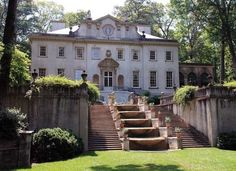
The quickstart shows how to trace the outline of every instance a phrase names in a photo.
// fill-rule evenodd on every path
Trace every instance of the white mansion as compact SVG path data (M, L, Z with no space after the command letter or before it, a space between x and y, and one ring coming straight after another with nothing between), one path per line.
M53 31L46 33L35 33L30 36L32 51L32 61L31 70L36 69L40 76L60 74L72 79L79 79L83 70L87 72L89 80L97 84L101 90L107 91L120 90L127 90L138 91L147 90L154 94L158 95L162 92L167 93L172 93L174 86L179 86L179 73L178 42L175 40L169 40L157 37L150 34L151 30L149 26L134 24L119 20L110 15L107 15L95 20L89 18L79 26L74 26L70 28L63 28L64 24L58 22L53 24Z

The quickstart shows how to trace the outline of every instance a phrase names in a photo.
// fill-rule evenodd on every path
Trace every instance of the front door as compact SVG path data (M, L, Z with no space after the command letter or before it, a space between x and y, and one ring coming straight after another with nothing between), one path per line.
M104 74L104 89L108 90L112 90L113 83L112 76L113 78L113 73L109 71L105 71Z

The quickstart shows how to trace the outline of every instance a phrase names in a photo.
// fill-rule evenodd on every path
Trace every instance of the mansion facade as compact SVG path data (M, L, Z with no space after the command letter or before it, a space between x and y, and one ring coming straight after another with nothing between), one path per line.
M87 80L96 83L101 90L106 91L123 90L140 91L147 90L152 94L158 95L162 92L167 93L172 93L175 87L179 87L179 69L178 46L178 42L174 40L165 39L151 35L151 31L150 26L134 24L119 20L109 14L95 20L89 18L79 26L75 26L68 28L62 28L65 26L61 23L54 23L51 32L45 33L35 33L30 36L32 54L31 55L32 61L31 70L37 69L39 76L52 75L63 75L71 79L79 80L84 69L88 75Z

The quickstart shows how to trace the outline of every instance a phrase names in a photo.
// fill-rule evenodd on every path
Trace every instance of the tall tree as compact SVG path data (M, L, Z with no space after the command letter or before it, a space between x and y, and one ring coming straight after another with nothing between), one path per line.
M65 13L63 17L63 21L65 22L67 27L71 26L78 25L82 22L88 17L88 12L86 11L80 10L76 12L71 12Z
M7 14L6 21L3 38L4 50L2 58L1 56L0 65L1 65L0 74L1 92L6 93L9 84L10 66L12 58L14 47L16 35L15 34L15 26L16 14L17 4L17 0L9 0Z
M62 5L56 4L56 3L52 1L48 1L38 0L34 2L36 3L34 4L38 7L37 8L34 14L37 18L38 16L38 27L37 25L38 30L36 31L41 32L45 32L49 31L50 27L50 22L54 20L62 20L63 18L63 13L64 9Z

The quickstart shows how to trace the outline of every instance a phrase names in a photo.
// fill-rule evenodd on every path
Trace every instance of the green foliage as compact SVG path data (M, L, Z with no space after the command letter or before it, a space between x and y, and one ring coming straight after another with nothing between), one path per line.
M35 84L39 87L62 87L77 88L83 83L82 80L77 81L71 80L63 76L57 76L49 75L51 76L41 77L35 80ZM98 87L96 85L92 83L87 81L88 89L89 101L91 102L95 102L99 97L100 93Z
M222 149L235 150L236 150L236 132L234 131L230 133L221 133L218 138L217 146Z
M27 125L26 119L26 115L19 110L20 109L10 108L12 109L9 108L5 109L1 109L0 112L0 139L13 139L17 137L19 133L19 131L25 129Z
M82 140L74 135L70 132L63 130L60 128L45 128L47 129L42 129L33 135L32 150L33 159L38 162L46 162L50 161L63 160L71 158L81 153L83 149L83 147Z
M69 12L64 14L63 21L65 22L67 27L72 26L78 25L82 22L88 17L87 14L88 12L81 10L80 10L76 12Z
M143 96L149 97L150 96L150 92L146 90L142 93L142 97Z
M16 48L15 49L13 53L13 57L11 62L10 71L10 86L18 86L27 84L30 81L31 77L29 71L30 60L29 60L27 55ZM0 60L3 54L3 46L0 42Z
M177 90L174 96L174 100L177 104L181 104L185 105L186 103L192 99L193 99L195 91L197 90L197 87L193 86L184 86L178 89Z
M160 103L160 99L159 96L152 96L148 98L148 104L152 103L156 105Z
M236 81L230 81L232 82L224 83L224 86L231 87L232 87L236 88Z

